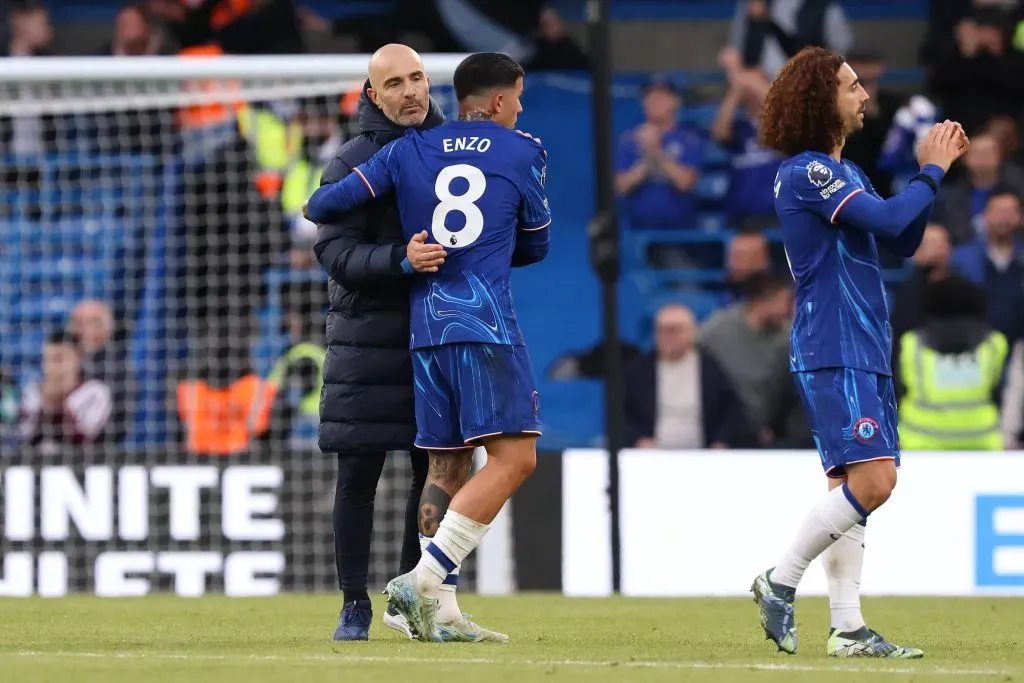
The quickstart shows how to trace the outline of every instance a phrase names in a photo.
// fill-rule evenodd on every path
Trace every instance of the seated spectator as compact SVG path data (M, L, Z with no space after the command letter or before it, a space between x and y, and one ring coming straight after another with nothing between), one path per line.
M741 446L745 433L742 406L727 376L713 357L695 347L697 324L693 314L681 304L668 304L657 312L655 335L655 351L636 358L625 370L625 415L628 443L637 448L693 449L700 448L728 448Z
M770 390L777 375L777 359L788 351L793 309L793 293L790 279L770 274L758 274L748 280L747 298L715 313L704 325L699 335L699 346L717 360L731 380L742 402L751 433L758 434L768 425L771 417Z
M1000 145L1005 165L1012 165L1024 175L1024 152L1021 147L1020 133L1018 123L1014 118L1007 116L996 116L989 120L986 126L987 131L996 138Z
M69 330L76 340L83 354L82 365L83 377L99 379L109 385L123 379L125 369L123 365L124 358L113 349L112 342L114 322L111 310L104 302L93 300L86 300L76 305L72 310L69 323Z
M128 353L123 344L114 340L114 321L110 307L101 301L87 300L76 305L70 315L69 330L78 344L82 354L82 375L84 379L95 379L106 385L112 392L113 408L105 436L113 441L119 441L126 433L129 414L130 379Z
M152 25L149 12L143 4L133 2L122 6L115 17L114 37L111 43L102 50L104 55L124 57L139 56L152 56L160 53L163 39L163 33Z
M998 187L1008 189L1019 196L1024 196L1024 175L1016 165L1005 165L1001 146L994 136L986 132L972 138L970 148L964 157L965 175L954 183L943 187L936 213L936 220L946 226L953 243L957 245L963 244L982 234L986 202Z
M982 288L987 295L989 320L993 327L1004 335L1012 347L1024 330L1024 260L1022 256L1024 245L1018 238L1022 220L1021 201L1018 195L1008 188L1000 187L990 193L985 209L983 237L955 249L951 258L951 269Z
M773 183L782 158L778 153L761 147L757 141L757 129L762 104L770 83L758 68L727 72L730 85L712 124L711 136L730 153L731 174L729 186L724 201L724 213L729 224L734 227L759 228L778 225L774 210Z
M61 445L95 443L104 435L112 410L112 395L109 387L101 381L82 377L82 352L73 336L68 332L61 331L50 336L43 347L43 372L41 381L27 385L23 393L20 412L20 436L24 443L39 446L47 452L55 452Z
M886 64L881 55L869 52L854 52L847 56L847 61L857 74L861 85L870 96L865 105L863 128L857 134L849 137L843 149L843 157L855 163L864 171L875 190L885 199L892 195L892 174L879 168L879 160L895 115L900 106L901 99L898 95L881 89L880 83L885 74Z
M984 292L965 278L954 275L929 284L924 295L924 321L922 325L904 334L899 340L901 361L898 374L897 390L903 394L899 402L899 436L902 449L938 451L961 450L1002 450L1003 445L997 399L1008 348L1007 339L986 321Z
M769 271L771 266L768 241L761 231L740 231L730 239L726 251L726 275L724 304L732 304L745 298L749 282L751 278Z
M29 57L48 56L52 54L50 47L54 35L49 13L44 3L34 0L25 0L17 3L12 3L8 18L10 37L5 51L0 56L7 57Z
M948 234L944 227L936 223L931 223L926 227L921 244L913 256L913 271L897 288L894 295L895 301L890 313L893 340L899 340L903 334L921 325L924 321L923 300L926 287L931 283L949 276L950 260L952 251ZM893 343L892 369L899 368L899 343Z
M680 126L678 120L681 98L678 88L669 80L654 79L645 86L642 103L646 122L623 134L618 145L615 182L617 194L624 199L624 215L630 227L637 229L663 228L676 229L694 227L696 200L693 190L697 182L705 144L698 133Z

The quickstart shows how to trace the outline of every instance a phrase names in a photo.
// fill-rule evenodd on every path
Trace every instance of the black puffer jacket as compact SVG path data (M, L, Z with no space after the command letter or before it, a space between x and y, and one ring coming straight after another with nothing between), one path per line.
M328 352L324 369L319 445L324 452L359 453L409 449L416 435L409 344L409 278L399 265L405 257L405 243L395 201L389 197L371 202L339 223L320 225L314 249L319 262L329 275L330 310L327 323ZM368 98L365 86L359 107L360 135L346 143L324 172L321 183L331 183L342 179L386 144L402 135L405 129L394 125ZM444 122L444 115L434 101L422 128L431 128Z

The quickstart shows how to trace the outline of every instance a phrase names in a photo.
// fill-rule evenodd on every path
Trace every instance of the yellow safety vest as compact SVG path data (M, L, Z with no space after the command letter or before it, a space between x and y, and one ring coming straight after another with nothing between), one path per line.
M922 344L917 332L907 332L900 339L901 376L907 392L899 405L899 439L902 450L1001 450L1003 446L998 409L991 399L992 390L998 385L1008 353L1008 342L1002 333L993 332L975 350L961 354L942 354Z
M271 199L278 197L281 192L286 174L297 161L302 150L303 138L302 126L298 121L286 122L270 110L247 105L238 112L237 121L240 134L251 146L254 151L259 169L255 181L257 189L264 198Z
M268 377L268 382L275 386L280 388L289 365L299 360L308 359L313 361L318 368L316 385L300 400L300 412L307 416L318 417L321 392L323 385L323 369L327 352L325 348L311 342L304 342L294 346L276 363Z
M291 216L301 214L303 205L320 185L320 178L324 170L324 166L315 166L302 158L294 164L285 177L281 193L281 205L286 216Z

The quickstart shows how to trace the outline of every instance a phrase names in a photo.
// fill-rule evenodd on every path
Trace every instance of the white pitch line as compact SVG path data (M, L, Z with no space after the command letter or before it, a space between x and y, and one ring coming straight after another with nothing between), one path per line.
M490 665L541 667L609 668L614 667L677 670L737 670L803 672L841 672L880 674L907 674L953 676L1007 676L1023 673L1016 669L876 666L837 665L831 666L778 663L759 663L638 660L622 661L567 659L535 660L531 659L471 658L354 655L350 654L264 655L179 653L93 652L67 652L19 651L15 652L0 652L0 661L5 657L33 659L89 659L183 661L267 664L294 663L353 663Z

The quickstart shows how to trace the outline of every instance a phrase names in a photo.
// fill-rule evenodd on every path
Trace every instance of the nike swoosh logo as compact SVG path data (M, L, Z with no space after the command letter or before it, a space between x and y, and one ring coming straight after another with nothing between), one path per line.
M833 533L831 533L830 536L834 542L840 540L841 536Z

